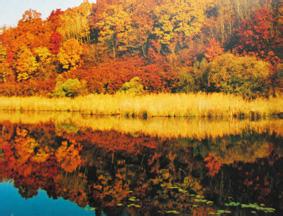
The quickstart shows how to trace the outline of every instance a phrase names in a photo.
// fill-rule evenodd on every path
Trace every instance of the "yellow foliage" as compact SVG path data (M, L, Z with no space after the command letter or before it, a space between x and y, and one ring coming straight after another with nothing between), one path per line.
M7 53L5 48L0 42L0 64L4 63L6 61Z
M25 47L21 47L17 53L15 59L15 67L14 65L17 75L17 80L19 81L26 80L32 77L32 76L36 71L37 70L39 65L38 64L35 57L33 55L31 51L28 47L24 46Z
M8 64L6 63L7 53L5 48L0 42L0 83L6 81L6 77L8 73L7 70L8 72Z
M58 54L58 60L64 70L69 70L74 68L79 65L83 49L79 42L75 39L70 39L66 41L65 41L60 49L59 53Z
M80 41L87 40L88 40L90 32L90 29L89 22L88 18L91 12L92 7L90 3L83 3L78 7L67 10L64 13L60 18L61 19L61 23L60 27L58 31L64 38L66 40L73 38L74 38Z
M42 64L46 64L50 63L52 55L49 50L48 48L44 47L37 47L39 48L35 48L34 51L36 57L38 62L40 62Z
M205 12L202 7L199 7L199 1L188 0L176 1L169 0L165 0L164 3L160 4L154 11L154 15L156 16L157 24L154 30L154 32L158 37L161 44L168 45L177 40L181 37L187 37L185 38L191 37L200 32L202 26L205 18L204 13Z
M116 51L119 50L123 50L125 46L122 46L129 44L129 40L130 40L129 36L132 30L130 14L124 9L122 5L110 5L112 6L108 6L106 10L102 13L102 15L100 19L101 20L96 23L96 26L99 30L99 40L102 44L107 45L113 50L113 54L115 58L116 55Z

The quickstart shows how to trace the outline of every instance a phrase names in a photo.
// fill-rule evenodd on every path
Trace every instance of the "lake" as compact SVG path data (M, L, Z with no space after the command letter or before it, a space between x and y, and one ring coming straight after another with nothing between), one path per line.
M76 113L25 113L1 112L0 117L0 216L7 216L51 216L118 215L191 215L195 216L214 215L283 215L283 119L258 119L248 120L195 118L191 119L181 118L151 118L146 120L103 116L98 117L86 116Z

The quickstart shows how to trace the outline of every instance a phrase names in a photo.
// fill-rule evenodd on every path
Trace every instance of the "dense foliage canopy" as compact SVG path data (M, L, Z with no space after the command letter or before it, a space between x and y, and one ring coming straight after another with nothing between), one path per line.
M0 36L0 95L50 95L54 90L57 76L61 75L63 80L74 79L85 84L86 92L91 93L114 93L123 88L123 84L137 77L145 92L161 92L220 91L244 95L250 97L275 94L282 91L280 76L282 46L280 46L281 6L280 1L264 0L246 1L203 0L199 1L185 0L147 0L143 1L133 0L122 1L118 0L101 0L91 4L86 1L77 7L63 11L59 9L53 11L47 19L43 20L39 12L32 10L26 11L16 27L12 28L6 28ZM235 84L234 77L238 77Z

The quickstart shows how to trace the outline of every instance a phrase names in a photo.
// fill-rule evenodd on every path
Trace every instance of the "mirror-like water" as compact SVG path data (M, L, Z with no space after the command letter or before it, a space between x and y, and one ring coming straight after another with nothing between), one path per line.
M146 120L113 118L96 118L71 114L41 113L26 114L14 113L1 113L0 118L0 195L0 203L7 203L0 206L0 215L24 215L16 212L27 212L27 215L222 215L283 215L283 133L282 129L283 121L279 119L253 121L189 119L152 119Z

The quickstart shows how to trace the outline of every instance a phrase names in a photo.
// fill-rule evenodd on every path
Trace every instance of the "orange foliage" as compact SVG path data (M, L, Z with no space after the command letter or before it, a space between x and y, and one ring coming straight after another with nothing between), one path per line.
M63 141L58 149L55 154L58 162L62 168L63 169L67 172L72 172L78 168L81 165L82 161L80 155L81 146L73 143L68 143L68 141Z
M216 176L220 169L221 169L222 165L221 158L220 158L216 156L211 153L209 153L205 158L204 160L206 164L206 168L208 169L208 172L210 176Z
M213 38L213 39L210 40L208 45L205 50L205 56L209 62L210 61L211 61L216 57L224 53L224 49L222 48L220 44L217 40Z

